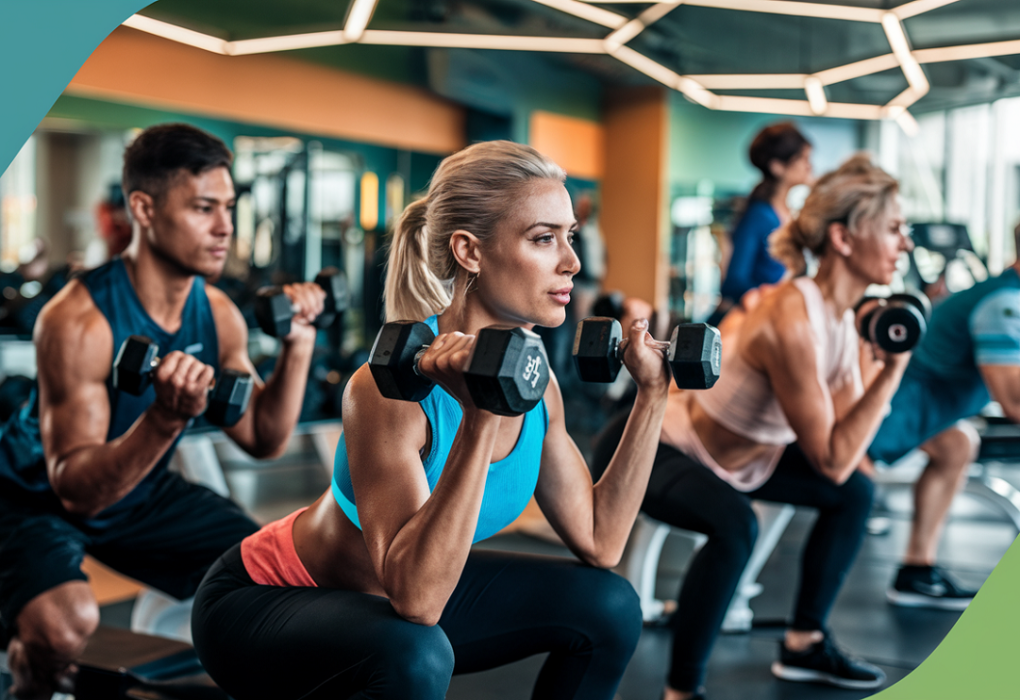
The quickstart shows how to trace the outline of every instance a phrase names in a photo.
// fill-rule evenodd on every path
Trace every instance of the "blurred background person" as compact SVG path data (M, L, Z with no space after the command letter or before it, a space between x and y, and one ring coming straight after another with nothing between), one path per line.
M791 219L787 198L791 188L812 183L811 144L792 122L781 122L767 127L756 135L749 150L750 161L762 174L762 179L749 196L746 207L731 235L732 251L721 288L722 299L719 307L709 322L715 324L748 291L762 284L779 282L785 271L783 265L771 257L768 250L768 238L771 233Z

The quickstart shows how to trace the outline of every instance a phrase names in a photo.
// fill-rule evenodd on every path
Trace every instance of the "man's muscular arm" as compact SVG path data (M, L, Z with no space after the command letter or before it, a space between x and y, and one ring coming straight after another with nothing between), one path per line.
M111 329L81 282L72 282L43 309L35 328L34 338L37 354L40 428L49 479L56 494L69 512L88 517L93 516L126 496L154 467L186 424L189 416L166 408L158 400L121 436L110 442L106 441L110 418L110 409L105 382L111 368L114 349ZM185 361L187 373L180 377L182 384L198 385L209 380L202 363ZM187 357L175 352L158 369L167 377L171 377L178 362ZM204 406L204 388L200 398Z
M316 284L285 285L285 290L300 310L292 322L292 332L282 340L281 351L270 379L264 384L260 381L247 352L248 330L242 314L228 297L218 289L206 287L216 323L221 368L251 373L255 381L249 408L239 422L225 431L241 448L256 458L276 457L282 454L300 415L317 331L309 324L322 311L324 294Z

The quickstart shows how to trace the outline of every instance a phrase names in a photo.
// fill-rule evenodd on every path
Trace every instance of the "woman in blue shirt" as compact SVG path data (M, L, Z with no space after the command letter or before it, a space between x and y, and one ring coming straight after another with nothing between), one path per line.
M769 125L757 135L751 145L749 154L751 163L762 172L763 179L750 194L747 206L732 234L732 252L721 290L720 316L740 300L744 293L763 284L778 283L785 271L784 266L770 256L768 249L768 236L791 218L786 202L791 187L812 183L811 144L790 121Z
M645 492L664 413L669 376L664 354L647 333L647 321L636 321L629 330L624 359L639 391L618 452L596 485L565 427L563 401L553 376L541 402L525 415L506 417L476 407L466 387L463 373L479 328L562 325L579 262L570 242L577 227L561 168L530 147L498 141L476 144L444 160L432 178L427 197L410 205L399 220L389 250L385 294L387 320L425 320L438 334L417 365L437 386L419 404L383 398L366 365L354 373L343 395L344 433L338 446L332 487L310 506L268 526L222 556L202 583L193 614L194 643L208 673L237 700L277 697L441 700L452 674L482 670L547 652L532 698L611 700L641 633L639 600L626 580L606 570L618 563ZM511 523L533 496L558 534L580 561L472 550L472 544Z

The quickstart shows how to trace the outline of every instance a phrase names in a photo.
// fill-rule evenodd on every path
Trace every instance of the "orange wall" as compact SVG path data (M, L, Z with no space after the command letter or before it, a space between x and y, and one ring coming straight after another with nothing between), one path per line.
M68 93L169 109L410 150L443 154L465 147L463 108L419 88L373 79L276 55L222 56L120 26L97 48L66 89Z
M602 125L587 120L559 115L546 112L534 111L531 116L529 127L529 144L556 162L572 176L585 179L598 180L603 176L604 168L605 131Z
M668 111L666 90L661 88L632 88L609 93L604 111L605 137L605 172L602 182L602 205L600 221L607 248L608 266L605 284L607 289L619 289L629 295L638 296L658 306L667 302L668 282L664 247L667 243Z

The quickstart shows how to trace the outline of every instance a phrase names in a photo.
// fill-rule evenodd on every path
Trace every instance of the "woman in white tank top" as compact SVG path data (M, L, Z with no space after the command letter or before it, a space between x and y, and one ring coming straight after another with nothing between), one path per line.
M872 498L872 482L857 470L909 359L909 353L891 356L870 348L885 365L867 390L863 389L858 366L858 342L852 309L869 284L889 284L901 253L911 248L897 200L897 182L861 154L818 181L798 217L773 235L772 254L784 262L795 278L756 294L756 305L724 320L721 379L711 391L671 393L643 510L656 519L710 536L687 570L672 623L675 645L664 700L702 697L705 664L757 535L757 520L749 504L753 498L818 508L819 515L804 551L793 622L780 646L780 660L773 664L773 673L786 680L819 681L850 688L876 688L885 679L881 669L843 654L832 642L825 621L861 542ZM819 261L815 278L799 277L805 268L805 248Z

